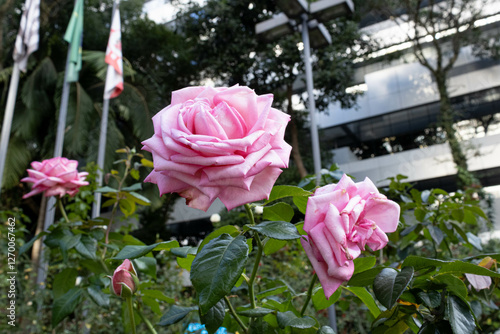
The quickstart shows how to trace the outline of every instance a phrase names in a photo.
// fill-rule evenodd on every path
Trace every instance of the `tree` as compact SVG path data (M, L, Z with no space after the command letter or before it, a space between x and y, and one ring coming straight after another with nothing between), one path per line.
M226 1L208 0L204 6L192 4L179 16L178 20L187 41L192 41L195 48L196 62L200 69L198 83L210 78L218 84L232 85L237 84L247 85L260 94L272 92L274 96L274 105L290 114L291 122L288 128L288 136L293 148L292 157L301 177L307 175L307 164L303 161L300 148L311 147L303 140L302 125L305 121L305 113L292 103L292 96L302 91L296 91L296 83L302 82L304 73L302 53L299 49L301 38L299 32L284 37L274 43L264 43L255 33L255 25L278 12L273 0L243 1L230 0ZM354 104L355 96L346 93L344 89L351 85L353 67L351 61L356 55L354 46L362 43L357 31L357 24L352 21L341 18L327 24L332 36L333 44L323 49L312 51L314 61L313 66L315 88L318 94L315 98L318 109L323 111L331 101L339 101L344 107ZM300 95L303 103L308 98Z
M486 0L441 1L435 0L402 0L404 1L383 2L377 1L368 5L387 17L391 17L399 24L408 25L407 40L413 44L413 53L419 63L429 70L435 82L439 97L440 108L439 123L443 130L450 148L453 160L457 169L457 184L458 188L476 186L480 183L468 169L467 158L454 125L456 115L451 104L448 83L449 75L455 64L463 47L468 45L475 44L480 40L480 29L474 25L475 21L484 16L482 9Z

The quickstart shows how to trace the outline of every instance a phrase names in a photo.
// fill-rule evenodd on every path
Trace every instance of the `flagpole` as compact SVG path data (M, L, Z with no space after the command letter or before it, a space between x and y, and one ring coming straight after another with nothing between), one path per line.
M66 124L67 109L68 105L70 89L70 84L67 79L70 60L70 55L71 51L69 46L68 49L62 95L59 113L58 122L54 152L54 157L61 157L63 149L64 135ZM56 197L50 196L47 202L43 231L47 231L54 221L55 217L55 213ZM48 267L48 262L44 260L44 254L45 248L42 242L40 252L39 263L37 271L37 279L36 281L37 285L45 281Z
M0 144L0 194L2 189L4 169L6 160L9 140L11 128L12 120L15 107L17 93L19 81L20 74L20 70L18 62L14 62L14 63L7 101L2 128Z
M97 162L98 167L97 176L97 186L101 187L102 183L104 166L105 158L105 152L107 136L107 131L109 108L109 98L103 97L103 107L101 119ZM101 202L102 194L99 192L94 192L94 200L92 210L92 218L100 217ZM116 13L116 9L118 1L113 1L112 13L111 22L113 22L114 16ZM113 69L108 65L106 78L108 78L108 72Z

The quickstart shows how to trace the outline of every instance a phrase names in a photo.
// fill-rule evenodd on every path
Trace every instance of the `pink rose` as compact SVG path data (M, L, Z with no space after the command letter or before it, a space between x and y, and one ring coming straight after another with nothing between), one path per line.
M31 191L22 197L25 198L44 192L46 197L59 195L61 197L67 194L74 196L78 191L79 187L90 184L84 180L89 173L85 172L79 173L77 169L79 163L75 160L69 160L63 157L55 157L41 162L35 161L31 163L32 169L27 169L29 176L20 180L23 182L33 183Z
M374 251L382 248L387 244L388 240L386 233L395 231L399 222L400 206L379 193L375 185L367 177L363 182L355 183L344 174L338 184L333 184L318 188L308 200L303 230L307 232L307 238L301 240L302 245L315 270L322 285L327 299L331 296L344 281L348 281L352 276L354 269L353 259L357 258L367 245Z
M115 269L113 276L111 277L112 283L112 291L115 295L127 297L132 295L137 289L138 283L137 274L133 265L131 261L126 258L123 263ZM127 289L127 292L123 291L123 287Z
M191 207L206 211L217 197L224 203L228 210L243 204L267 198L282 168L287 168L291 147L283 139L289 116L271 107L273 96L269 94L260 96L247 87L235 86L228 88L192 87L173 92L171 104L153 117L154 133L153 137L143 142L143 148L153 154L154 169L144 181L158 184L160 194L177 192L186 199L186 203Z

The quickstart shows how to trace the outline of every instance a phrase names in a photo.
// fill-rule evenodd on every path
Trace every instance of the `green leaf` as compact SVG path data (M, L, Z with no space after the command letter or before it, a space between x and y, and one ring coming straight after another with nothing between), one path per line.
M128 259L130 260L138 258L143 256L147 254L153 250L158 244L154 244L147 246L131 245L127 245L123 248L120 251L116 256L111 259L119 260L123 260Z
M78 288L72 288L63 295L56 299L54 301L52 309L52 317L51 324L54 329L62 320L73 312L80 302L82 294L82 290Z
M162 301L164 301L170 304L174 304L176 299L166 296L162 291L154 289L149 289L147 290L141 290L141 293L145 296L156 299Z
M112 192L115 193L119 192L119 190L112 188L108 186L104 186L106 187L102 187L95 190L95 192L106 193Z
M446 315L455 334L473 334L475 330L475 322L474 318L467 305L459 298L453 295L449 295L447 300Z
M75 247L76 251L84 257L88 259L96 260L97 241L93 238L87 235L83 235L80 239L76 244Z
M439 227L433 225L429 225L428 228L428 230L437 248L440 245L444 238L444 235L442 231Z
M299 239L300 235L297 230L297 229L293 224L283 221L266 221L256 225L246 225L251 229L256 231L268 237L275 239L284 240L288 240Z
M234 238L227 234L222 235L210 241L196 256L192 264L190 277L193 285L198 294L198 302L202 316L222 298L230 292L232 288L239 278L244 269L248 255L248 246L244 237L240 236Z
M169 250L173 248L179 247L179 244L177 240L169 240L171 241L166 241L158 243L156 247L152 250L154 251Z
M76 279L78 275L78 271L74 268L66 268L56 275L53 282L52 287L53 294L55 299L57 299L63 295L71 289L75 287Z
M188 314L193 311L198 310L197 306L186 307L174 305L172 305L172 306L160 319L160 320L157 325L164 326L173 324L181 320Z
M468 290L464 282L459 278L449 273L445 273L437 275L432 278L432 282L440 285L445 287L463 300L467 301Z
M380 272L383 268L384 267L376 267L371 269L364 271L360 273L354 274L348 282L349 287L350 286L358 286L363 287L370 286L374 283L375 278Z
M225 233L230 235L234 237L238 236L240 233L240 229L237 227L233 225L225 225L213 231L208 235L206 236L198 248L198 251L202 251L201 250L208 242L221 235ZM175 254L175 255L180 256L180 255Z
M273 312L274 310L262 307L258 307L254 309L248 309L237 311L237 314L247 317L263 317L268 314Z
M292 207L288 204L283 202L279 202L271 206L264 207L263 214L263 218L267 220L274 221L283 221L290 222L294 215L294 211Z
M141 181L130 186L122 188L122 191L130 192L140 190L142 189L142 185Z
M474 247L480 251L484 250L482 248L481 239L477 236L474 234L470 232L467 232L466 234L468 242Z
M157 262L155 258L153 257L141 257L133 260L134 267L136 270L141 272L151 277L156 279Z
M224 299L219 300L213 307L211 307L205 315L200 315L201 323L205 324L205 327L209 334L212 334L216 332L222 324L224 320L225 314L225 303Z
M143 296L142 298L142 302L150 308L155 314L160 315L161 315L161 310L159 302L154 298L146 296Z
M316 321L310 317L306 316L301 318L297 317L292 311L288 311L284 312L277 312L277 320L279 327L283 329L290 326L294 328L305 329L310 328L316 325Z
M404 261L402 265L402 267L407 267L409 266L414 267L415 272L425 268L434 267L439 267L449 262L441 260L436 259L428 258L426 258L418 256L408 256Z
M441 268L440 273L455 273L459 274L468 273L485 276L500 278L500 274L493 271L477 265L470 263L465 262L458 260L454 261L445 263Z
M342 287L345 289L356 295L367 307L372 315L376 318L380 314L380 310L375 302L375 301L372 295L363 287Z
M35 236L29 241L21 246L19 249L18 256L20 256L24 253L31 248L35 241L48 234L47 232L43 231Z
M185 258L179 257L176 258L177 260L178 265L182 268L189 271L191 270L192 263L194 260L195 256L190 254Z
M312 195L312 193L301 188L300 187L284 185L277 185L279 186L274 186L270 194L269 199L265 202L266 204L275 200L280 199L285 197L296 196L308 196Z
M310 197L302 196L294 196L293 198L293 202L297 207L302 214L305 214L307 206L308 198Z
M172 248L170 251L172 254L178 257L185 258L189 255L196 255L198 248L189 246L183 246L185 247L180 247Z
M287 286L277 286L279 287L274 287L263 291L257 294L256 297L260 300L269 296L277 295L282 293L289 289L288 288Z
M130 175L133 179L138 180L139 180L140 176L140 174L138 170L134 169L130 170Z
M420 208L416 208L414 211L414 214L417 220L421 222L423 222L425 218L426 212L424 209Z
M326 297L323 289L322 287L313 293L312 300L314 308L318 311L321 310L325 309L334 304L340 298L342 289L337 289L329 299L326 299Z
M131 197L137 204L145 206L149 206L150 204L150 200L147 198L135 192L130 192L127 197Z
M316 334L336 334L334 330L331 327L327 326L322 326L317 332Z
M270 255L274 253L284 247L287 243L287 241L285 240L279 240L271 238L269 238L265 243L264 248L264 252L266 255Z
M453 209L451 213L452 218L460 222L462 222L464 219L464 210L462 209Z
M391 309L401 295L403 293L413 277L414 272L413 267L405 267L399 272L392 268L384 268L377 276L373 284L373 289L376 297L379 302L388 309Z
M92 286L87 287L87 291L91 299L100 307L109 307L110 300L109 295L104 293L100 288L101 287L94 285L90 285Z
M426 292L422 291L421 291L417 293L418 298L428 307L431 308L437 308L440 304L441 306L441 293L435 290L430 290Z
M373 267L376 263L376 257L374 256L371 256L367 257L359 257L355 259L354 260L354 271L353 275L366 271L373 268Z

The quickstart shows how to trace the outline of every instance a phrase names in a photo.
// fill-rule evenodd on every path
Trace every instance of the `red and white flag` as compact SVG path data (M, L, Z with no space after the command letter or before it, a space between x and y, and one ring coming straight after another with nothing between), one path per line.
M106 78L104 94L104 99L109 99L117 97L124 89L123 72L122 47L121 42L121 24L118 4L112 18L111 29L106 52L105 62L109 64Z
M29 55L38 49L39 39L40 15L40 0L26 0L25 7L21 19L19 30L16 38L14 51L13 54L14 61L17 62L21 71L26 72L28 59Z

